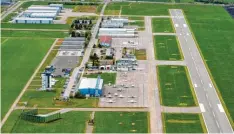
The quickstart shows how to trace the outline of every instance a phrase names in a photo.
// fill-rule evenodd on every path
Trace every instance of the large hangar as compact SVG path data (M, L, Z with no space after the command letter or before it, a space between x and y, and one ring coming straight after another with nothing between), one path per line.
M95 96L101 96L102 94L103 82L103 78L102 80L99 76L98 78L82 78L80 83L78 87L78 92L79 90L80 94L84 95Z

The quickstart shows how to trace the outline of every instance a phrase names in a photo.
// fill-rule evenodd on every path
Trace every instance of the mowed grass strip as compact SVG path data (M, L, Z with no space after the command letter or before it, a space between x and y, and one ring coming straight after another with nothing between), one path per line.
M27 82L49 49L53 43L55 39L31 39L9 38L1 45L2 53L2 91L1 89L2 96L1 101L2 99L2 106L1 113L2 113L1 117L3 118L6 113Z
M148 113L146 112L95 112L95 120L94 118L95 123L94 130L92 130L96 133L146 133L150 132L148 130Z
M99 75L100 75L101 79L103 79L105 85L106 84L110 84L108 83L115 84L116 80L116 73L102 73L100 74L92 74L85 75L82 77L93 78L97 78L98 76Z
M84 111L74 112L76 111L70 112L68 112L61 115L62 117L61 119L57 120L47 123L35 123L23 120L19 118L19 117L22 112L21 110L17 110L13 111L4 125L2 129L2 132L7 133L84 133L86 128L86 121L88 121L90 117L90 112ZM40 109L40 114L43 114L50 113L49 111L41 110Z
M70 26L66 24L23 24L7 23L1 23L1 28L5 28L20 29L54 29L65 30L69 30Z
M170 18L152 18L152 31L155 33L174 33L174 30L172 26Z
M162 65L164 66L157 66L158 76L159 81L160 85L160 89L161 101L162 105L167 106L182 107L191 106L195 106L197 105L193 95L193 89L190 85L189 79L186 73L186 68L183 66L166 66Z
M180 47L178 43L176 38L177 38L176 36L172 36L156 35L158 36L154 36L154 44L155 54L155 58L158 60L173 60L171 61L178 60L182 60L183 58L182 54L179 47Z
M199 114L188 114L170 113L162 113L163 115L164 129L164 133L206 133L206 130L205 126L202 125L204 124L203 120Z
M35 31L37 30L33 31L19 30L1 30L1 36L4 37L28 37L43 38L63 38L69 36L69 33L68 32L56 31Z

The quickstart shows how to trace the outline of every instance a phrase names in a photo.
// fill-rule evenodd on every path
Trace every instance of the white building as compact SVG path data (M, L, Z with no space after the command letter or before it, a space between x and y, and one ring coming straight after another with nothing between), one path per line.
M136 37L137 35L137 33L135 29L125 28L100 28L99 31L99 36L105 36L120 37Z
M32 18L22 17L18 17L16 18L11 22L16 23L32 24L52 24L53 23L53 19L51 18Z
M61 11L63 8L63 4L51 4L48 6L53 7L59 7Z
M27 10L50 10L60 12L61 11L59 7L55 7L41 6L31 6L27 8L29 9Z
M50 18L55 19L57 15L57 13L33 13L29 15L31 18Z
M24 13L22 14L27 16L33 13L56 13L56 15L58 15L57 11L53 10L26 10L23 12Z

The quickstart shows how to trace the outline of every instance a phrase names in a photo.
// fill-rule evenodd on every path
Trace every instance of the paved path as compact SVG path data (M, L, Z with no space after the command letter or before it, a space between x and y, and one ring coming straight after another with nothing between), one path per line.
M11 28L0 28L3 30L11 30L24 31L61 31L68 32L69 30L55 29L25 29Z
M186 64L186 62L184 61L168 61L160 60L156 60L155 59L154 64L159 65L178 65L185 66Z
M178 39L180 43L189 72L195 91L201 110L204 120L209 134L210 133L233 133L232 127L224 111L221 103L209 75L207 71L204 63L194 40L192 34L184 17L182 10L176 9L173 9L169 10L171 16L173 16L172 19L175 28L178 35Z
M34 72L33 74L27 83L24 87L23 89L12 105L10 109L9 109L7 113L4 117L1 122L1 129L2 127L8 118L9 116L16 106L20 99L23 95L32 81L33 79L36 75L39 70L49 55L52 49L58 40L58 37L54 42L53 44L43 59L37 68Z
M145 34L143 34L144 36L144 42L149 45L147 48L147 58L149 70L147 71L149 72L148 79L149 80L148 85L148 95L149 101L148 99L149 104L150 114L150 125L151 133L162 133L163 131L161 112L161 110L159 94L157 82L156 67L154 63L154 49L151 48L155 48L154 47L152 35L152 31L151 18L149 17L145 17Z
M129 16L136 17L146 17L159 18L170 18L172 16L152 16L138 15L122 15L120 16L127 17L131 17ZM119 15L101 15L104 16L118 16L119 18Z
M92 133L93 131L94 126L90 124L89 125L87 121L86 128L86 132L84 133ZM90 116L91 121L93 119L94 121L95 112L93 111Z
M171 36L175 35L174 36L178 34L174 33L153 33L153 35L173 35Z
M161 106L161 111L167 113L201 113L200 107L173 107Z
M21 5L26 1L18 1L18 2L6 11L4 15L3 13L1 16L1 20L0 18L1 21L7 16L14 11Z
M54 110L60 110L68 112L71 111L118 111L133 112L147 112L150 110L147 108L54 108L56 107L48 108L38 108L37 106L37 109L41 109ZM36 109L33 107L15 107L15 109Z

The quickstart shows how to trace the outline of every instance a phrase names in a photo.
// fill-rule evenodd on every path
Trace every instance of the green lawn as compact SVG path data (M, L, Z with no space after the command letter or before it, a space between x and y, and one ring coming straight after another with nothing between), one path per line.
M196 104L196 102L193 95L193 88L194 87L190 86L190 80L187 75L186 68L183 66L157 66L159 83L160 83L160 94L162 99L161 100L162 105L167 106L175 106L180 107L191 106L195 106Z
M197 114L185 114L167 113L162 113L163 117L164 127L164 133L205 133L207 132L201 115Z
M2 132L7 133L84 133L86 128L86 122L89 120L90 116L90 112L84 111L86 112L70 112L63 114L61 119L52 122L46 123L34 123L27 121L19 119L19 115L21 114L21 110L17 110L13 111L7 121L4 125L2 129ZM41 112L46 113L41 110Z
M4 18L1 22L8 22L12 20L12 18L16 16L18 14L13 12L11 13Z
M131 16L129 16L128 19L131 20L140 20L144 21L144 17Z
M22 24L6 23L1 23L1 28L6 28L21 29L58 29L65 30L69 30L70 26L66 24Z
M148 113L144 112L95 112L95 120L94 118L95 123L94 130L92 130L96 133L148 133L148 127L149 123L148 118Z
M134 22L130 22L129 25L132 25L140 27L144 27L145 23L144 25L144 21L136 21Z
M180 47L178 43L177 42L176 36L166 36L161 35L157 36L154 36L154 43L155 55L155 59L160 60L182 60L183 58L183 57L180 51L179 47Z
M29 2L25 2L19 7L25 9L32 5L48 5L49 2L47 1L27 1Z
M35 89L37 88L29 87L23 96L20 100L20 102L28 102L27 106L30 107L36 106L42 108L60 107L66 108L67 107L79 107L86 108L97 107L98 105L98 99L93 98L85 99L75 99L77 98L71 99L67 102L56 100L53 99L59 96L61 92L58 92L62 90L58 89L59 90L49 92L45 91L38 91Z
M106 84L110 84L108 83L115 84L116 80L116 73L102 73L102 74L96 74L84 75L83 77L93 78L97 78L98 76L99 75L101 76L101 79L103 79L105 85Z
M68 36L68 32L49 31L32 31L16 30L0 30L2 31L1 36L4 37L29 37L44 38L63 38Z
M155 33L174 33L174 30L172 26L170 18L159 18L161 19L157 18L153 18L152 21L152 31Z
M1 111L2 113L1 117L5 117L4 116L21 91L24 86L27 82L49 49L52 44L54 40L55 39L32 39L10 38L8 39L2 45L1 43L2 55L2 88L1 92L2 98L2 107Z

